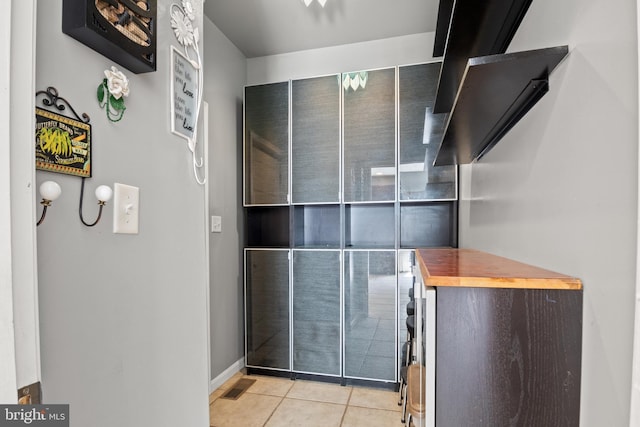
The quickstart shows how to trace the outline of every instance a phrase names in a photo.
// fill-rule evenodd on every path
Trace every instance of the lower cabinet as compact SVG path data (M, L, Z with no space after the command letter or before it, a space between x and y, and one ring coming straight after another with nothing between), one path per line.
M245 249L245 270L246 365L250 368L388 382L397 382L398 325L397 320L398 269L397 250L285 249L261 249Z
M576 426L580 424L580 403L583 290L514 289L439 287L436 291L436 419L437 426Z
M344 321L344 377L370 379L393 382L396 380L396 291L397 287L396 250L344 250L344 294L345 300Z
M289 264L289 250L267 249L245 250L245 349L246 355L245 362L248 367L258 367L290 371L290 320L289 309L290 305Z
M341 320L340 250L293 250L292 278L293 290L293 317L292 321L293 341L293 365L292 370L296 372L337 376L341 376Z

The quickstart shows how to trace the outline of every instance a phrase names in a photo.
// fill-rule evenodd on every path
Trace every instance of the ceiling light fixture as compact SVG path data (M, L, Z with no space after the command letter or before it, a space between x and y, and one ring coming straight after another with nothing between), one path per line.
M317 1L324 9L325 3L326 5L327 0L317 0ZM309 5L314 1L312 0L302 0L305 4L305 6L309 7Z

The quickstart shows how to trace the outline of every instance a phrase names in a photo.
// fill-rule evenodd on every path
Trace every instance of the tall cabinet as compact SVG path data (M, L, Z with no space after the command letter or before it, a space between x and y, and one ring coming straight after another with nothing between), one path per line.
M446 117L432 114L440 62L339 74L245 87L244 175L246 366L255 369L384 382L397 382L400 341L406 336L404 320L410 285L412 252L415 247L456 246L457 174L456 166L432 167Z

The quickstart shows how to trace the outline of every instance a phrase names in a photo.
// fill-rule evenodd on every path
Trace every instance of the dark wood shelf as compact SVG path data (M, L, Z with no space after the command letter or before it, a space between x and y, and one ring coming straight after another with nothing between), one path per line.
M469 0L441 0L439 7L436 33L434 47L434 56L441 56L444 52L444 59L433 113L446 113L451 111L469 58L497 54L505 52L530 5L533 0L489 0L485 1Z
M548 90L548 77L568 53L568 46L555 47L514 53L471 58L468 61L437 157L434 163L436 166L469 163L481 157L493 147L535 104Z

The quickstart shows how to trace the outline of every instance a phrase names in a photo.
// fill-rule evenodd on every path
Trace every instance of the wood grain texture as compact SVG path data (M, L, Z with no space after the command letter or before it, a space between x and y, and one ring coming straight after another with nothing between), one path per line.
M555 289L578 290L582 289L582 284L579 279L501 257L471 249L440 248L416 250L418 260L425 285L439 287L449 286L464 287L511 288L538 289Z
M436 423L437 427L490 426L579 426L582 319L582 291L511 289L461 288L441 287L437 289Z

